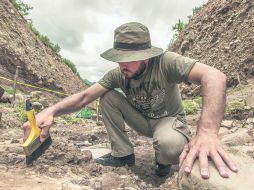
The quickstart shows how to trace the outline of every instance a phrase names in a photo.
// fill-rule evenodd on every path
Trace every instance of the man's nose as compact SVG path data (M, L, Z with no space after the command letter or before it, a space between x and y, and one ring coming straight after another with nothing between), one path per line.
M120 68L123 68L124 69L128 67L127 64L123 63L124 64L120 64Z

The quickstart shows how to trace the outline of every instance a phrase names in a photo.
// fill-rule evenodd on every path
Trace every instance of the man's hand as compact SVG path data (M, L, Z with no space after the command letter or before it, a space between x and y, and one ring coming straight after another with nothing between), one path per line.
M226 166L227 165L232 171L237 172L238 170L235 165L224 150L223 149L219 139L217 135L215 134L197 134L189 143L185 145L184 149L179 158L180 167L183 164L184 171L187 173L191 172L194 161L198 158L199 160L199 164L201 176L205 179L209 179L208 157L210 157L213 161L221 176L226 178L230 176L229 175L227 171Z
M53 114L47 109L44 110L36 115L36 119L37 127L41 128L42 130L41 129L40 141L43 142L44 142L49 135L49 129L51 125L53 122ZM31 126L29 122L27 122L23 124L22 127L24 131L23 140L24 142L28 137L29 135L31 130Z

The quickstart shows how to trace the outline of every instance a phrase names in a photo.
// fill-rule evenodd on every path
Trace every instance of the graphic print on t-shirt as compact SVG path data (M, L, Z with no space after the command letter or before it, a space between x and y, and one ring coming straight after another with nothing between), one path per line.
M161 89L161 88L158 82L153 82L151 83L142 83L139 87L135 88L130 88L126 93L127 98L132 105L143 114L148 117L153 118L159 118L168 115L168 113L165 109L164 99L165 97L165 89Z

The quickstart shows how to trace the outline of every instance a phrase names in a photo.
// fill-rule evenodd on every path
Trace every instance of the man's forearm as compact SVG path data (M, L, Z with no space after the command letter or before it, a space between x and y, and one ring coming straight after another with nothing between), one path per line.
M218 134L219 128L224 115L225 104L226 100L226 78L224 74L220 72L218 72L208 76L204 76L201 81L201 86L203 98L202 101L202 109L200 118L198 124L197 134L200 134L204 132Z
M86 90L76 94L70 96L66 98L54 105L48 108L47 109L46 111L52 114L53 117L58 116L69 113L75 112L79 110L88 104L101 96L109 90L105 88L104 87L97 83L88 88Z
M46 109L51 112L54 117L57 116L59 116L65 114L74 112L79 110L84 106L86 105L85 96L85 91L79 93L75 94L74 94L64 99L52 106Z

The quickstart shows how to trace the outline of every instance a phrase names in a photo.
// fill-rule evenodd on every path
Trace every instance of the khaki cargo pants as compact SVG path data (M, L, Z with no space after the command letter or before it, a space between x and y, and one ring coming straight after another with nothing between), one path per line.
M111 90L102 97L100 101L101 109L103 120L107 130L109 138L111 142L112 156L121 157L129 155L134 152L133 146L130 141L127 135L125 128L125 122L133 129L142 135L153 138L153 146L155 150L155 154L158 162L162 164L178 164L179 156L183 150L184 146L190 139L190 132L185 124L180 121L177 117L165 117L161 119L152 119L145 117L132 106L126 99L123 95L116 91Z

